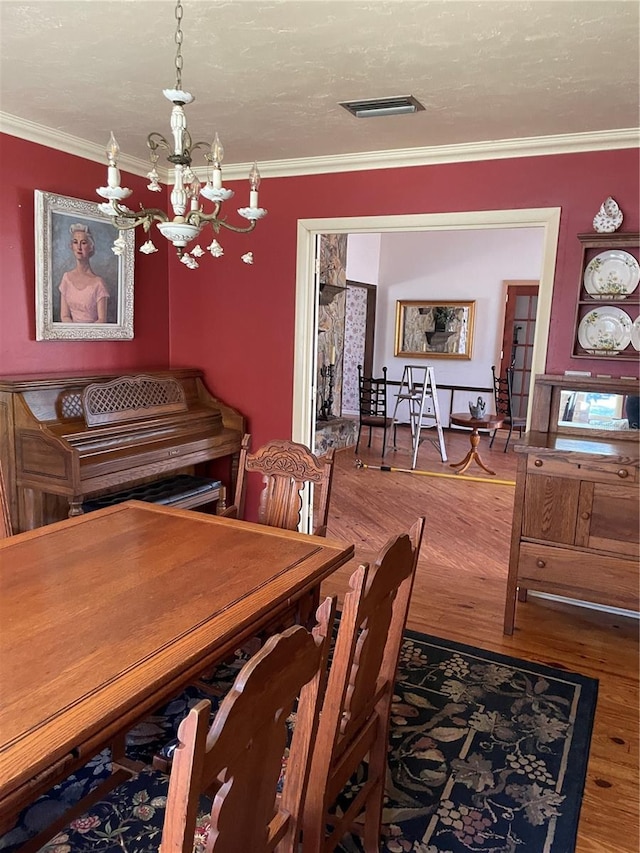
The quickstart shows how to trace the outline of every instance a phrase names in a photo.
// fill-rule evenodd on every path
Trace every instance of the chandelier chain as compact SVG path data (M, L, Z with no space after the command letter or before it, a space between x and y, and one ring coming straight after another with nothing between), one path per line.
M176 73L176 88L181 91L182 85L182 78L183 60L181 48L182 48L183 34L181 27L181 23L183 15L183 9L181 1L177 0L175 12L175 17L177 21L177 26L175 36L175 41L177 48L175 61Z

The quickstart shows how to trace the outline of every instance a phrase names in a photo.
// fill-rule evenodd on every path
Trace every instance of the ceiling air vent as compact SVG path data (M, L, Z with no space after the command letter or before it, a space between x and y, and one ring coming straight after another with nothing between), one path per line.
M399 115L413 113L424 110L424 108L417 99L412 96L401 96L345 102L339 104L357 118L366 117Z

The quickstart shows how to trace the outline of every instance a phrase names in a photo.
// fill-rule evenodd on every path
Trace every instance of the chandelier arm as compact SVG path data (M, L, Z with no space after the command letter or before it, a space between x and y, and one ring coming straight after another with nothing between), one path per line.
M257 220L251 220L248 226L244 227L236 226L230 223L225 220L217 220L218 228L215 230L219 231L219 228L222 227L228 230L238 233L248 233L254 230L257 224Z
M171 151L172 149L166 138L160 132L152 132L147 137L147 145L150 150L155 153L158 148L164 148L167 150Z
M117 212L115 223L120 230L132 229L143 223L146 231L149 231L150 226L154 220L161 222L166 222L170 219L165 212L159 209L149 208L143 208L139 211L128 211L122 208L116 203L114 206Z
M189 224L198 225L202 222L212 222L217 221L221 206L221 202L216 202L213 211L208 214L201 209L190 211L187 215L186 220Z
M237 233L248 233L254 230L257 220L251 220L248 226L244 227L232 225L225 220L218 217L220 207L220 203L216 203L216 207L213 212L208 214L201 211L191 211L186 218L187 223L195 226L199 226L205 223L210 223L216 233L219 233L221 227Z
M192 152L198 149L203 148L210 150L211 146L210 142L203 141L199 141L191 145L191 150Z

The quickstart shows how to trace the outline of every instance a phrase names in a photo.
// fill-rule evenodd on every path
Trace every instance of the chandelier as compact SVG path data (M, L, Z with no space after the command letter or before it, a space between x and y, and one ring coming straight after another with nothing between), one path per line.
M234 196L234 191L223 187L221 167L224 151L217 132L212 143L202 142L193 143L187 128L184 107L195 99L191 94L182 90L182 47L183 35L181 26L183 11L181 0L177 0L175 11L177 23L175 42L177 46L175 62L176 76L176 88L163 90L164 96L173 103L170 121L172 140L168 141L161 133L153 132L148 135L147 143L150 153L151 170L146 174L149 180L148 189L154 192L162 192L157 167L160 148L170 152L167 159L174 169L174 181L170 196L173 216L158 208L146 208L141 205L139 211L132 211L122 203L133 191L121 186L118 165L119 146L112 132L106 150L108 160L107 186L97 188L97 193L108 201L98 205L100 211L110 217L115 227L122 231L142 225L144 232L148 235L154 220L162 235L175 246L180 260L190 269L199 267L196 258L206 254L199 244L188 250L184 250L200 233L208 222L217 236L222 228L239 233L248 233L254 229L258 220L268 213L258 206L259 171L255 162L249 173L249 207L238 208L238 214L249 222L246 226L230 224L221 214L222 203ZM207 181L204 187L192 169L192 152L203 148L207 169ZM214 257L219 257L225 252L214 237L207 249ZM146 254L158 251L150 238L139 249ZM125 246L124 240L120 237L114 241L113 252L123 254ZM213 210L205 212L201 205L201 196L213 203ZM253 255L249 252L242 256L243 262L253 263Z

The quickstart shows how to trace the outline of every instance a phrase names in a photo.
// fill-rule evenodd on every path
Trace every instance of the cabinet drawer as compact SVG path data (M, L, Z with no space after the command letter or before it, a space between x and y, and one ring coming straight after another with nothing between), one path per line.
M621 463L607 463L595 461L585 461L580 463L580 475L583 480L591 480L599 482L606 482L632 485L636 483L638 478L638 470L637 465Z
M639 607L638 579L639 575L637 560L588 553L584 551L522 542L520 550L518 565L518 583L523 587L637 611Z
M638 469L636 464L599 461L595 460L573 461L540 455L530 454L527 460L527 467L528 473L535 473L602 482L613 482L632 485L638 481Z

